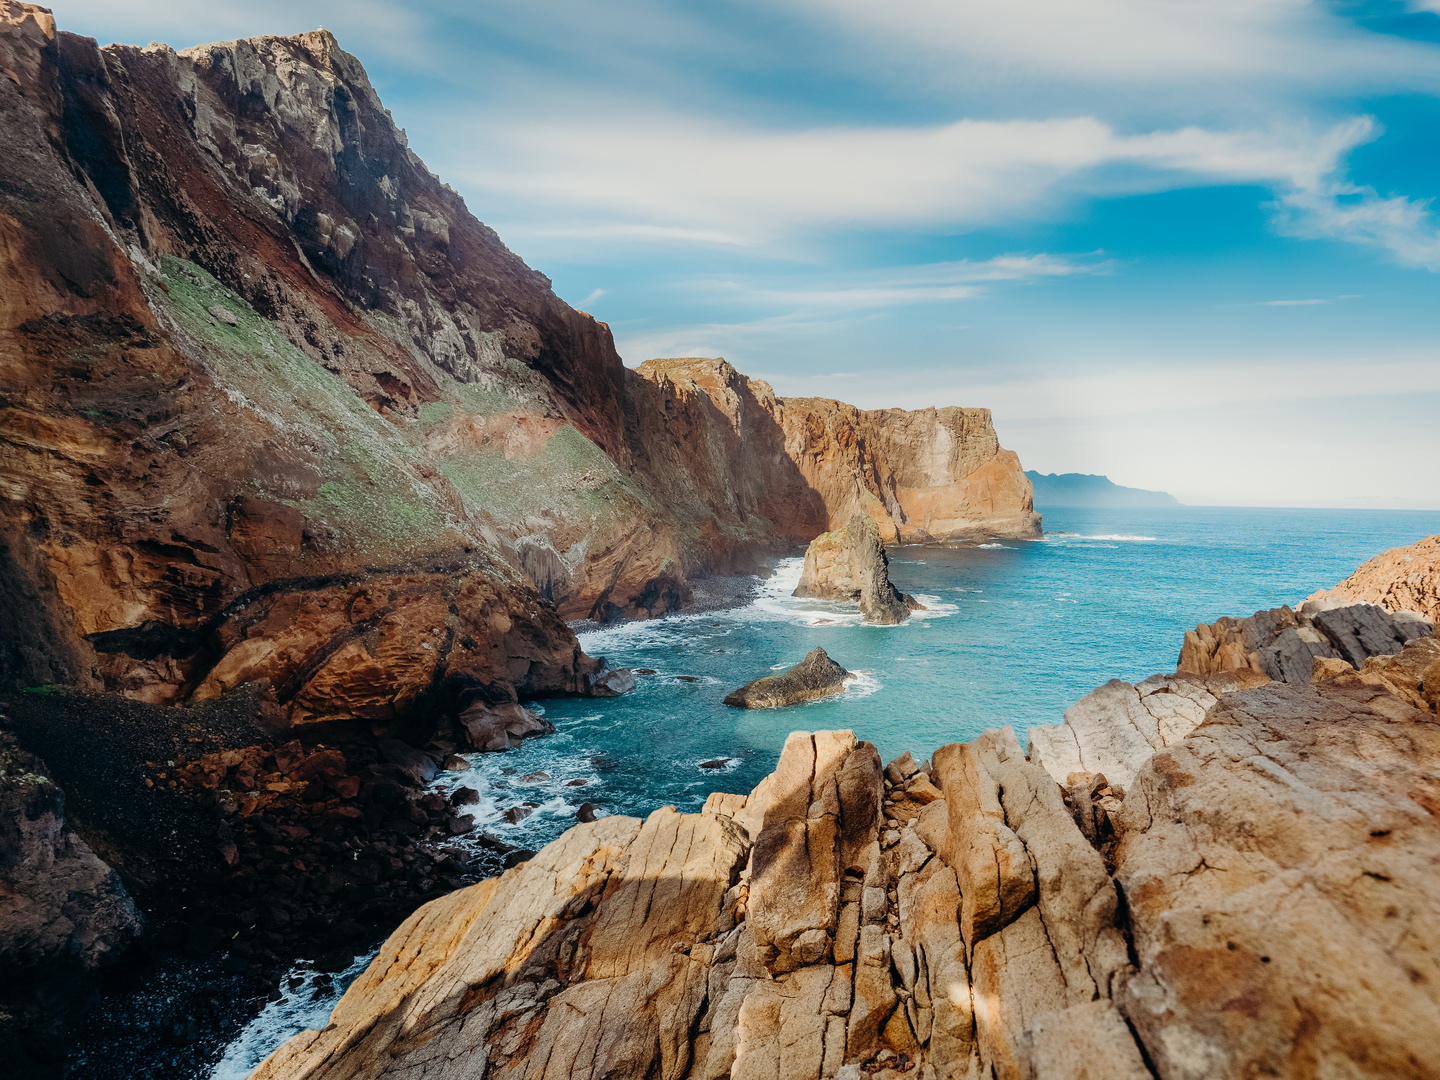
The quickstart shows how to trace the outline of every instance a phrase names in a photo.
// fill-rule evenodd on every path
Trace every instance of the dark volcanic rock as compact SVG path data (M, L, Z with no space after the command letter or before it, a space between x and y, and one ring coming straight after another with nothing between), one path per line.
M742 708L769 708L786 706L843 692L847 670L829 658L822 648L817 647L806 656L805 660L781 674L755 680L728 694L724 699L724 704Z
M884 624L896 624L908 618L911 610L923 610L923 605L898 590L888 579L888 560L877 523L868 513L855 513L843 529L823 534L812 541L807 549L801 582L794 591L795 596L859 602L863 617L868 621Z
M43 761L19 749L11 735L0 732L0 973L0 1051L18 1076L25 1072L32 1052L44 1050L63 1033L65 1023L89 1001L99 968L117 959L141 934L140 916L117 875L65 824L64 793L47 774Z

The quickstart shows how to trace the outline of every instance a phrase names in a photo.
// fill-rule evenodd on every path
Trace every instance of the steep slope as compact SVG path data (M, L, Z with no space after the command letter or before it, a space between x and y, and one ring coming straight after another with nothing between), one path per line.
M1329 590L1323 590L1306 599L1306 604L1334 604L1363 602L1379 605L1393 612L1412 611L1419 613L1432 623L1440 623L1440 535L1427 537L1411 545L1387 550L1368 561L1343 581Z
M568 306L410 152L358 63L326 31L173 49L108 45L58 31L46 9L0 0L0 487L1 683L80 682L160 703L212 696L245 681L268 681L279 709L296 720L355 715L383 724L462 684L485 686L488 698L587 690L597 664L580 654L562 619L658 616L686 605L694 576L750 569L764 554L804 543L863 509L889 542L1037 534L1027 482L980 409L866 413L832 401L782 401L720 361L655 361L634 372L623 368L606 325Z
M44 8L0 2L0 263L0 469L5 682L103 685L157 703L210 694L245 680L268 681L276 707L298 721L342 714L386 724L443 688L476 688L497 701L523 693L586 692L597 666L504 558L491 522L420 450L421 407L449 385L474 395L508 371L500 346L532 363L554 414L622 447L612 419L620 369L603 330L564 306L410 156L356 64L324 32L193 50L107 48L57 31ZM554 386L601 405L589 413L568 406Z

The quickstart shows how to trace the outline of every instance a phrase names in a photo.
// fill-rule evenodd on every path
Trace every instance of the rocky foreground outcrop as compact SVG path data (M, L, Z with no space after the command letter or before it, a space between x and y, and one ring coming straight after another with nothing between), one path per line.
M1295 611L1287 606L1260 612L1242 620L1224 616L1213 624L1201 624L1186 634L1176 670L1199 675L1249 670L1279 681L1302 684L1310 682L1315 659L1337 659L1358 668L1371 657L1399 653L1408 641L1431 636L1434 626L1417 612L1404 610L1393 612L1373 603L1351 603L1308 600Z
M1440 1033L1440 924L1437 717L1373 686L1245 684L1265 677L1175 678L1090 703L1073 736L1082 751L1137 728L1167 727L1127 784L1083 770L1057 781L1054 762L1027 758L1008 728L938 750L931 768L904 757L882 771L876 751L847 732L792 733L775 772L748 795L712 795L699 815L660 809L646 820L613 816L572 830L521 867L425 906L398 930L336 1008L326 1029L299 1034L259 1067L257 1078L417 1076L856 1078L863 1074L1014 1079L1438 1076L1432 1052ZM1209 707L1185 732L1165 717L1190 716ZM1172 709L1143 706L1168 695Z
M752 681L726 695L722 703L737 708L778 708L843 693L850 672L830 658L823 648L816 647L799 663L777 675L763 677Z
M912 610L924 610L912 596L902 593L889 580L889 564L875 519L868 514L856 513L843 529L822 534L807 546L801 580L792 594L799 597L840 600L859 603L863 618L867 621L891 625L905 621Z
M1393 612L1415 611L1433 624L1440 624L1440 535L1428 537L1411 545L1390 549L1369 560L1346 579L1331 589L1318 592L1306 599L1305 606L1320 604L1333 605L1362 602L1379 605Z

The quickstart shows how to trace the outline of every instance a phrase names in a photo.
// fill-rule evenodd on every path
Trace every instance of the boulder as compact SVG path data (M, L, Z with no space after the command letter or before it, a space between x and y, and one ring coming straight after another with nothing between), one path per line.
M849 672L829 658L823 648L817 647L808 654L803 661L781 674L757 679L728 694L723 700L726 705L742 708L776 708L843 693Z
M888 579L888 560L877 523L870 514L856 512L843 529L823 534L811 542L807 549L801 581L794 591L795 596L859 602L863 617L868 621L884 624L904 622L912 609L923 610L923 606L894 587Z
M538 714L514 702L494 704L475 702L463 710L458 717L458 723L472 746L479 751L496 752L514 748L524 739L553 733L554 726Z
M41 759L20 750L11 735L0 733L0 969L6 975L0 988L0 1047L9 1048L18 1039L32 1048L43 1047L62 1037L64 1026L89 1002L103 967L120 958L141 933L141 917L117 875L65 823L65 794L48 775Z
M617 697L635 689L636 681L633 673L628 669L621 668L608 670L594 677L591 683L591 693L597 697Z

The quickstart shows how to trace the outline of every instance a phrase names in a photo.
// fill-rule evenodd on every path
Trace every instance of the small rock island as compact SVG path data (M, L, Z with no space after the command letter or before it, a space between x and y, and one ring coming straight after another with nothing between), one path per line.
M724 697L724 704L740 708L775 708L843 693L845 680L849 673L845 668L831 659L822 648L816 647L799 663L779 675L763 677L746 684Z
M807 548L802 578L793 595L798 597L859 602L864 620L885 625L898 624L908 618L911 610L925 610L912 596L900 592L888 579L888 562L877 522L868 514L856 511L844 528L819 535Z

